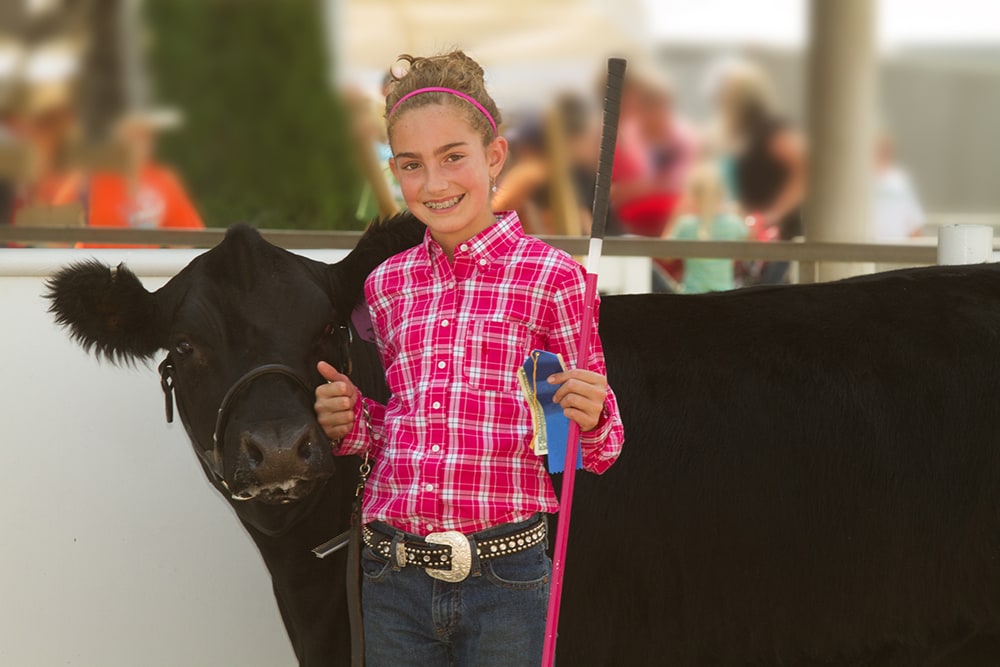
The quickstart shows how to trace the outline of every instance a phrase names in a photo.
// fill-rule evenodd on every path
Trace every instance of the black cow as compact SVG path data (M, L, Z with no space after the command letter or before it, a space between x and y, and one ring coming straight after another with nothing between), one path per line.
M258 547L272 577L276 600L297 658L304 665L348 665L350 649L344 582L344 551L321 561L310 550L346 529L361 461L351 458L335 461L313 411L313 390L322 380L315 368L320 359L353 369L352 378L367 395L386 397L385 380L373 345L359 340L348 348L347 325L366 275L386 257L417 242L424 228L412 218L404 222L378 227L343 262L330 266L284 251L264 241L254 229L234 226L221 244L199 257L155 293L147 292L134 274L121 266L114 270L92 260L65 268L48 282L52 311L83 347L117 363L152 358L162 349L168 352L161 369L165 386L173 388L182 421L209 479L230 503Z
M567 665L1000 665L1000 267L980 266L908 270L828 284L762 288L705 296L640 295L604 298L600 320L611 382L618 394L627 433L622 458L604 475L579 478L567 566L558 660ZM241 227L152 296L130 274L90 264L67 269L52 281L53 309L81 342L115 358L147 357L164 347L173 358L181 413L195 443L210 443L215 411L228 387L255 365L281 362L315 385L314 359L341 357L324 335L344 323L368 271L388 255L417 241L422 230L412 218L404 218L373 228L347 260L328 268L272 247ZM356 465L344 460L329 481L331 464L314 425L306 392L280 373L259 378L234 399L221 456L227 494L256 494L258 499L233 503L264 555L297 654L304 665L343 662L346 645L341 562L314 562L307 549L342 529ZM372 350L354 344L354 376L365 392L385 391ZM293 503L276 490L295 478L306 481ZM287 448L299 447L300 471L291 473ZM275 455L277 471L260 480Z

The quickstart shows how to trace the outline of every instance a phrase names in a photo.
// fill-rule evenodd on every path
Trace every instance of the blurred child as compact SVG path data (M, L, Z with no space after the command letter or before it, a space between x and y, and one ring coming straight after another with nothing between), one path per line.
M742 241L748 237L748 228L740 217L727 210L726 191L722 175L718 166L711 161L703 161L692 171L687 184L687 197L696 212L679 217L669 237L680 240L717 240ZM734 262L729 259L688 258L684 260L683 292L690 294L734 289Z

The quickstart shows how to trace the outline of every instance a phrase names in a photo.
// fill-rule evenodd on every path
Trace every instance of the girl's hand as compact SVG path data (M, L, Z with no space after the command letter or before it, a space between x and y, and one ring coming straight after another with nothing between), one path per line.
M580 426L581 432L586 432L595 428L599 422L604 407L607 394L607 381L605 376L587 370L575 369L570 371L554 374L548 378L548 383L562 385L555 393L553 401L562 407L565 415Z
M335 443L347 436L353 430L354 420L354 407L359 395L356 388L348 377L340 373L326 362L320 361L317 367L319 372L328 382L317 387L315 392L316 400L314 406L318 422L331 442Z

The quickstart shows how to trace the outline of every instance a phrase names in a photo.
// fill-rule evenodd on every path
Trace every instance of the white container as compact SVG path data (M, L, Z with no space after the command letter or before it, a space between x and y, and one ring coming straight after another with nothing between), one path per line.
M993 253L993 227L985 225L963 224L940 226L938 233L938 265L958 265L983 263L992 261Z

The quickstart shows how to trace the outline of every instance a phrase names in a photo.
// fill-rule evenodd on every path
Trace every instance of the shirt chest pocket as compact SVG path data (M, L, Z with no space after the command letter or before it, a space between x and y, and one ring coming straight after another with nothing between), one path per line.
M520 323L505 321L479 320L470 323L466 343L464 371L465 380L471 388L486 391L509 392L517 391L517 370L530 351L532 338L528 327Z

